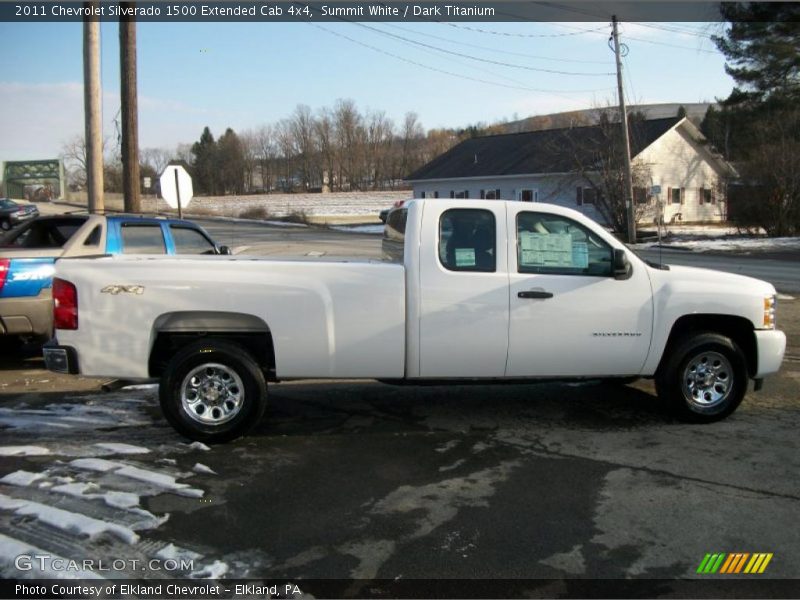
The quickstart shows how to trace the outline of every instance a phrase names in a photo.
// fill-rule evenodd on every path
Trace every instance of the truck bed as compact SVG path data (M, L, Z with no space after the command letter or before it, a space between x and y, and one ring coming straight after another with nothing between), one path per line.
M115 257L65 259L58 262L58 276L77 285L80 328L75 331L58 331L59 343L84 349L80 358L82 373L88 375L148 378L148 357L158 331L173 315L195 310L201 297L203 312L211 316L221 313L251 315L263 321L273 337L277 378L307 377L334 378L366 377L402 378L405 371L405 271L403 266L377 262L282 260L257 257L220 256L174 257L119 256ZM132 286L142 286L136 292L126 291Z

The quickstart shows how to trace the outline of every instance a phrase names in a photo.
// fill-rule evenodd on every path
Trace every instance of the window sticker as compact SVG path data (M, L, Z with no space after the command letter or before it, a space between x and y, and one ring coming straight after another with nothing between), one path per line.
M572 266L578 268L587 269L589 264L588 247L587 242L576 242L572 242Z
M522 231L520 235L520 242L522 253L522 266L571 267L575 266L573 262L573 247L571 235L567 233L553 233L547 234ZM588 251L586 261L588 265Z
M456 267L471 267L476 266L475 248L455 248L455 255Z

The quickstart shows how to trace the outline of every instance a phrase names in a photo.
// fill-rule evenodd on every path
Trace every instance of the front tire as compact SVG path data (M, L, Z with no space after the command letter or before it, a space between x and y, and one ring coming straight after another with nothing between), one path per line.
M675 346L656 379L657 394L681 420L699 423L713 422L723 419L735 411L745 396L748 384L748 374L745 356L736 343L728 337L714 333L700 333L684 339Z
M193 440L212 443L225 442L241 436L262 419L266 406L266 384L263 373L251 355L241 346L231 343L212 339L193 343L180 350L170 361L162 375L159 391L160 404L167 421L181 434Z
M11 222L7 219L0 221L0 229L3 231L9 231L11 228Z

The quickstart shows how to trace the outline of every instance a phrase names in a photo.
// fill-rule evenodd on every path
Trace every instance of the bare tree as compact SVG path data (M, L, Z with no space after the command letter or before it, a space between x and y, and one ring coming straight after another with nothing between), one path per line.
M172 158L173 153L168 150L161 148L147 148L142 150L140 154L142 166L146 165L148 167L154 172L158 174L162 173Z
M281 177L279 178L280 186L284 191L292 191L294 187L294 178L293 168L294 158L297 153L292 127L292 121L285 119L278 122L274 129L276 142L281 165Z
M300 170L300 176L303 189L307 190L319 178L315 171L315 127L314 118L308 105L298 104L290 121L291 133L294 139L294 145L298 155L298 163Z

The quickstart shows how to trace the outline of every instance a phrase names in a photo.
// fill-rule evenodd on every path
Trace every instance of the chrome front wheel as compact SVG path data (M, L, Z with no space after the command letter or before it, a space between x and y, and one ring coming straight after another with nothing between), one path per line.
M701 409L707 409L723 403L728 397L733 387L734 381L734 372L730 362L725 356L718 352L706 351L691 357L684 368L682 377L684 398Z

